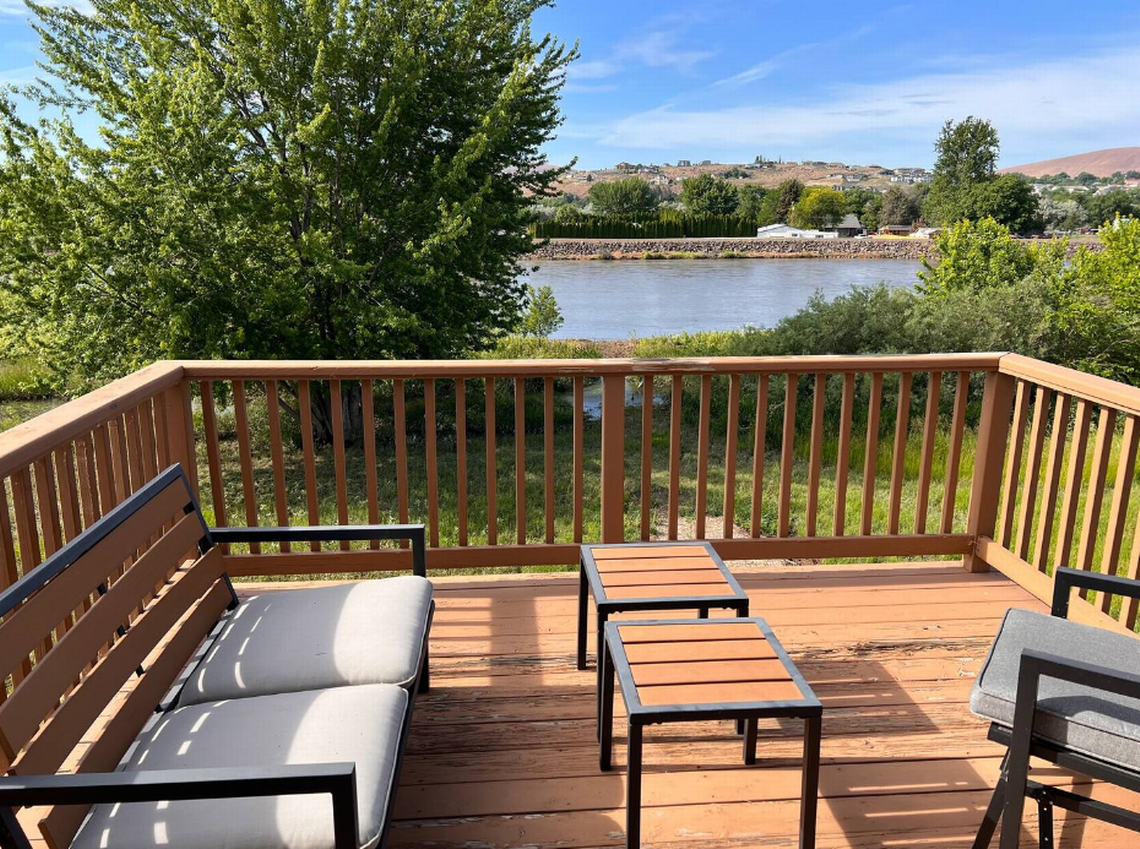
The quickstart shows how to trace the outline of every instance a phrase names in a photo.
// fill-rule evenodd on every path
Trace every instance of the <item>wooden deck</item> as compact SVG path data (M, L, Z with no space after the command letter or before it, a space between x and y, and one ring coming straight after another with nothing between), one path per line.
M1000 749L985 739L986 726L968 711L969 690L1003 613L1010 605L1045 610L1032 596L997 573L973 575L950 563L845 566L791 566L737 572L752 600L753 614L766 617L825 705L819 843L823 847L968 846L997 775ZM578 672L574 662L576 575L437 578L438 608L432 635L432 690L417 703L413 735L403 770L390 846L471 849L510 847L607 847L624 845L624 715L618 698L614 773L600 773L594 731L594 671ZM740 741L728 723L661 726L647 730L644 827L645 846L716 847L794 846L799 797L800 724L761 726L758 765L742 767ZM1057 833L1060 847L1125 846L1132 835L1072 816ZM1064 774L1041 771L1045 781L1071 783ZM1024 845L1037 845L1027 832Z

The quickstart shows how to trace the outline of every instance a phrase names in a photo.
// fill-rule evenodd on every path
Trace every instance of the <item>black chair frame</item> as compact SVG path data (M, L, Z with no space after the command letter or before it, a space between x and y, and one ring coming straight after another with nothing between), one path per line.
M358 829L355 763L320 763L263 768L257 767L13 776L0 776L0 848L5 849L33 849L14 812L17 808L54 805L82 805L318 794L328 794L332 799L335 849L355 849L358 845ZM197 512L204 532L198 547L202 555L216 545L238 543L409 540L412 547L413 574L426 578L426 538L424 525L377 525L231 528L209 528L182 468L176 464L167 468L31 572L0 593L0 617L8 614L67 568L162 490L180 478L187 487L185 513ZM432 601L415 679L408 688L408 705L397 746L397 754L379 848L385 846L417 692L429 689L428 636L435 609ZM222 630L215 628L155 712L171 710L188 675ZM239 601L227 574L222 573L232 595L231 611Z
M1054 847L1052 809L1058 807L1140 833L1140 814L1057 787L1047 786L1028 778L1030 756L1098 780L1140 792L1140 772L1102 759L1082 754L1055 742L1043 739L1033 733L1041 678L1049 678L1095 688L1105 692L1140 699L1140 676L1028 649L1020 660L1013 728L993 722L987 737L1007 747L997 784L974 843L974 849L987 849L1001 819L1000 849L1016 849L1019 843L1026 796L1037 801L1040 847ZM1051 614L1067 619L1072 589L1079 588L1140 599L1140 581L1063 567L1055 570Z

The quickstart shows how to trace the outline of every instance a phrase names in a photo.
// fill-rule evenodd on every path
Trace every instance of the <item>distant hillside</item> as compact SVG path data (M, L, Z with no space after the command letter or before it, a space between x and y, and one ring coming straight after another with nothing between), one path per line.
M1098 177L1109 177L1114 173L1140 169L1140 147L1122 147L1108 149L1009 167L1001 169L1002 173L1015 172L1034 177L1064 173L1074 177L1083 172L1087 172Z

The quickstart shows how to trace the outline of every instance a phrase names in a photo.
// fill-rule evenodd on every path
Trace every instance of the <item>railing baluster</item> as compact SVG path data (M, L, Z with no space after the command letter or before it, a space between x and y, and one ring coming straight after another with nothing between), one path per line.
M1054 518L1064 457L1065 444L1071 407L1071 396L1063 394L1058 394L1055 401L1047 460L1047 464L1038 522L1036 542L1032 562L1040 572L1046 572L1054 525Z
M12 522L6 485L4 480L0 479L0 591L13 584L20 578L12 527ZM11 674L13 686L18 685L31 670L30 658L23 658L20 664L13 670L0 670L0 691L6 696L5 678ZM13 501L15 501L15 474L10 479L12 483Z
M334 471L336 490L337 514L338 525L348 525L347 477L344 420L344 401L341 380L329 380L330 402L330 414L334 455ZM341 541L339 546L342 551L348 551L350 547L349 541Z
M85 434L76 440L76 455L81 508L84 528L88 527L96 521L101 515L96 479L95 452L94 445L90 434Z
M670 422L669 477L668 531L668 540L678 539L681 445L682 409L683 377L680 375L674 375L672 381Z
M367 512L369 524L380 524L375 421L374 386L372 379L363 379L361 383L362 438L364 443L364 456L366 487ZM374 550L379 550L379 541L373 540L369 542L369 547Z
M280 420L279 386L276 380L270 379L265 381L265 387L271 460L274 483L274 494L276 517L279 526L286 526L290 525L287 499L282 434ZM282 542L279 549L283 553L290 553L290 543Z
M515 432L515 479L516 539L518 545L526 544L527 528L526 495L525 403L525 378L517 377L514 382Z
M810 440L809 474L806 515L805 536L816 537L824 430L824 417L826 398L826 373L818 373L815 377L812 420Z
M727 415L725 459L725 477L723 507L723 538L732 539L734 534L734 526L739 420L741 381L740 375L732 374L729 378L729 393Z
M168 419L167 407L162 396L158 396L154 399L154 423L156 442L156 453L158 464L158 470L162 471L172 463L170 449L171 431Z
M27 575L41 563L41 547L36 525L36 507L34 501L31 475L27 467L22 467L11 476L17 536L19 547L19 558L23 575Z
M933 468L934 451L939 419L939 406L942 376L940 371L931 372L929 378L925 411L918 483L917 482L914 534L926 534L928 508Z
M428 541L431 547L438 548L440 544L439 530L438 479L437 443L436 388L434 378L426 378L424 382L425 438L425 453L428 514Z
M698 453L695 510L695 537L699 540L705 539L706 533L707 504L708 471L710 452L710 430L712 383L712 375L701 375L700 403L698 427Z
M142 451L142 467L144 479L148 481L155 477L159 469L156 451L156 442L153 410L150 398L149 399L138 406L138 422Z
M458 542L459 546L464 547L468 545L468 487L466 402L466 380L462 377L455 379L456 429L457 498Z
M618 543L624 541L624 515L625 480L624 476L625 446L624 412L626 385L625 376L621 374L610 374L603 377L602 416L601 476L601 538L603 543Z
M106 422L94 428L95 460L97 471L97 480L102 513L106 513L119 503L116 495L117 487L115 483L114 466L111 456L110 446L111 440L110 428Z
M115 490L115 504L119 503L126 499L133 491L131 485L125 433L125 425L121 414L108 422L108 431Z
M864 463L861 511L860 535L871 535L873 524L875 490L878 460L880 421L884 375L880 372L871 374L871 386L869 400Z
M777 537L787 538L790 533L791 489L793 474L798 375L790 372L786 377L785 398L781 450L778 508L778 524Z
M856 375L852 372L846 372L842 375L843 383L840 417L838 429L835 494L835 500L833 512L833 535L838 537L845 535L847 498L850 464L850 452L852 441L852 426Z
M244 509L247 527L254 527L258 526L258 505L252 463L252 450L245 390L245 382L241 380L234 380L232 385L234 398L235 418L242 481ZM250 543L250 553L260 554L260 543ZM337 419L334 414L334 424Z
M573 532L574 542L581 543L583 539L584 503L584 376L576 375L573 381L573 458L574 465L573 476Z
M1124 533L1137 456L1138 442L1138 421L1136 416L1129 415L1125 417L1117 463L1117 469L1101 561L1101 573L1111 575L1116 574L1124 537ZM1100 597L1100 609L1105 613L1111 612L1112 594L1102 593Z
M913 375L909 372L902 372L900 377L896 416L895 432L892 456L892 468L889 491L888 514L888 534L899 534L902 492L905 479L905 464L909 433L910 406Z
M941 532L945 534L952 533L956 508L956 498L959 478L963 438L965 429L970 377L970 372L958 372L957 383L949 446L942 513Z
M1028 560L1031 543L1041 463L1044 447L1048 409L1051 398L1051 391L1043 387L1038 387L1035 399L1034 413L1030 430L1029 450L1027 454L1021 501L1019 508L1016 547L1015 551L1022 560Z
M1075 568L1091 570L1097 540L1105 486L1115 427L1116 411L1108 407L1101 407L1090 470L1082 529ZM1085 591L1082 596L1089 599L1089 594Z
M407 431L405 385L402 379L393 380L394 416L394 434L395 442L398 522L402 524L409 522L408 466ZM406 541L401 541L401 547L407 547Z
M123 412L123 437L126 448L126 456L129 468L129 490L131 494L145 483L145 477L143 472L141 440L137 413L136 409L131 408Z
M201 381L200 389L203 417L203 426L206 443L208 467L210 474L211 494L213 502L214 522L215 527L224 527L228 524L224 493L224 484L221 468L213 385L211 381Z
M74 450L71 442L53 452L59 494L60 512L65 536L67 541L74 539L83 529L80 510Z
M547 375L544 379L544 481L545 543L553 544L555 536L555 461L554 378Z
M757 382L757 394L754 429L752 498L750 524L750 534L754 539L762 535L763 485L766 461L766 430L768 411L768 399L770 378L768 374L759 374Z
M33 466L38 505L41 537L46 555L50 557L63 546L63 538L53 464L49 454L34 461Z
M496 439L496 411L495 378L489 376L485 381L485 431L486 453L486 487L487 543L492 546L497 544L497 462Z
M302 447L304 464L308 523L312 525L321 525L316 478L314 436L313 430L310 381L306 380L298 380L298 404L300 412ZM320 552L320 542L312 541L309 549L314 552Z
M1057 546L1054 555L1054 568L1071 565L1070 557L1077 521L1077 517L1083 485L1083 477L1091 419L1091 404L1084 399L1078 399L1076 405L1063 494L1062 508L1059 517Z
M653 375L647 375L643 377L642 394L641 472L641 540L649 540L651 533L652 471L653 407Z
M1030 398L1029 387L1025 381L1018 381L1016 391L1012 424L1004 476L1004 485L998 521L998 535L995 541L1008 549L1012 540L1016 504L1024 445L1024 438L1028 420L1028 411Z

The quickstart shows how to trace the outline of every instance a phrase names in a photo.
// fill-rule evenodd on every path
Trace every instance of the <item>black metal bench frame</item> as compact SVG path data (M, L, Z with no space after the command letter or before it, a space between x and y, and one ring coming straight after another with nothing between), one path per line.
M1039 844L1042 849L1054 846L1052 811L1055 806L1140 833L1140 814L1060 788L1047 786L1028 778L1029 760L1032 756L1086 776L1140 792L1140 772L1075 751L1053 741L1044 740L1033 733L1041 677L1071 682L1127 697L1140 698L1140 676L1028 649L1021 654L1013 728L994 722L987 737L1007 747L1000 776L974 843L974 849L987 849L1001 819L1000 849L1018 848L1026 796L1034 799L1038 806ZM1140 581L1063 567L1055 570L1051 615L1067 619L1072 589L1076 587L1140 599Z
M358 845L357 797L354 762L257 767L13 776L0 776L0 846L4 849L33 849L14 812L16 808L53 805L83 805L319 794L332 796L335 849L355 849ZM188 501L183 512L196 513L202 525L199 554L221 544L282 542L408 540L412 545L413 574L426 578L426 538L424 525L387 525L209 528L183 469L177 463L167 468L79 535L33 571L0 593L0 617L5 616L71 565L172 482L180 479L187 487ZM429 633L435 609L432 601L415 678L408 688L408 704L397 745L397 753L379 847L385 846L417 693L429 689ZM173 708L184 683L222 630L216 627L155 711L164 712ZM227 574L222 575L232 595L231 610L240 603Z

